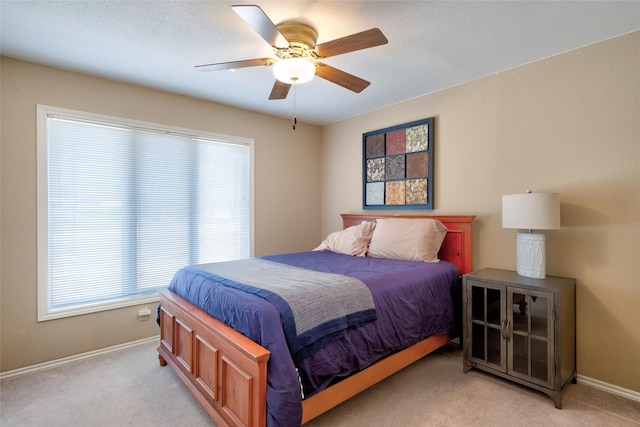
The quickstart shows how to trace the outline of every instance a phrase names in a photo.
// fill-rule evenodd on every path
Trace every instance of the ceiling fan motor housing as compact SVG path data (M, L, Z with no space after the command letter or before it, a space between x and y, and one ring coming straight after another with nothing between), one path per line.
M320 59L314 50L316 44L317 36L317 32L311 27L301 24L280 24L277 28L289 43L289 46L283 47L273 46L274 53L281 59L296 58L301 58L311 60Z
M280 32L287 40L291 44L297 44L305 46L309 49L313 49L315 47L318 35L316 31L311 27L303 24L299 24L279 24L277 27Z

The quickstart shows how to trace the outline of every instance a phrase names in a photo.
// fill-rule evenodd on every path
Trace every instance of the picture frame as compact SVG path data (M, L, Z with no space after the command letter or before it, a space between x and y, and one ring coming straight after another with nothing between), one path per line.
M362 137L362 191L363 209L389 210L394 209L416 209L433 210L433 188L434 118L432 117L364 133Z

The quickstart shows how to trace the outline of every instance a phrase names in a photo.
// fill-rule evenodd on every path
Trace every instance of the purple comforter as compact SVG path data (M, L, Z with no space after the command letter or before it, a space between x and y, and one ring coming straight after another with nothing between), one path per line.
M454 287L459 281L459 274L455 266L444 261L436 264L365 257L357 257L317 251L262 257L268 260L318 271L347 275L362 280L371 291L377 312L377 320L347 331L341 336L310 356L294 361L289 353L280 319L280 313L272 304L256 295L223 286L187 269L180 270L175 276L169 289L269 350L271 354L268 364L267 393L267 426L300 426L302 414L300 383L301 379L305 396L309 396L325 388L334 381L367 367L384 356L407 347L431 335L450 332L455 329L453 295Z

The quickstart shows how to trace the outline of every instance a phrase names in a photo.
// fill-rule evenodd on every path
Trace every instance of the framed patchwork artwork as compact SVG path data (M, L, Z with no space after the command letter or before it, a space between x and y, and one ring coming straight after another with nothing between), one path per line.
M363 136L363 209L433 209L433 117L362 134Z

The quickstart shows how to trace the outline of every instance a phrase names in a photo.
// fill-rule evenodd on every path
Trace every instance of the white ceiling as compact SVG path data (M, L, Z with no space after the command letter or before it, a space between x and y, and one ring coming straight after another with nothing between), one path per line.
M270 46L229 7L234 4L258 4L275 24L293 20L311 25L318 31L320 43L375 27L379 27L389 40L389 44L325 59L326 63L371 82L368 88L357 94L319 78L297 87L295 107L299 121L323 125L361 114L596 42L640 29L640 1L619 2L605 1L480 1L458 2L428 1L126 1L87 0L83 1L0 1L2 55L182 94L286 118L292 117L294 110L293 88L286 100L267 100L275 79L267 66L204 73L194 70L194 65L273 56Z

